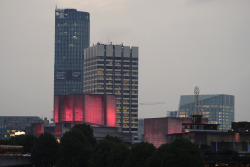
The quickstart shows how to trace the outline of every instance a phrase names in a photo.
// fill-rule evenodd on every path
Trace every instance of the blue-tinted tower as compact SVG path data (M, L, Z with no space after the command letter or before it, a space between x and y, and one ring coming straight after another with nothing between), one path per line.
M83 74L84 66L83 68L84 62L84 49L89 47L90 39L90 18L89 13L77 11L76 9L55 9L55 52L54 75L54 95L79 94L83 93Z
M226 131L231 129L231 123L234 122L235 116L235 111L234 113L235 105L235 98L233 95L219 94L213 94L211 95L199 95L199 111L204 117L209 119L209 123L214 124L220 124L219 127L220 130ZM192 115L195 110L195 96L193 95L182 95L180 98L179 108L178 113L178 117L188 118L191 114Z

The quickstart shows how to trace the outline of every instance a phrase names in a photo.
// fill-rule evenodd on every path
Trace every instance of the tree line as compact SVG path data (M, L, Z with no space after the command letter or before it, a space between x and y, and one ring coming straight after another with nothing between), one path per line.
M59 144L54 136L48 133L44 133L37 137L30 135L17 136L8 140L1 140L0 144L16 145L20 145L24 146L24 153L31 153L31 161L34 167L51 167L55 166L62 167L128 167L182 167L200 167L205 165L200 151L197 145L192 143L188 140L183 138L177 139L173 142L169 144L162 144L159 148L155 148L154 145L146 142L137 143L131 146L126 144L117 137L107 136L101 141L97 142L93 135L93 131L89 125L81 124L76 125L63 135Z

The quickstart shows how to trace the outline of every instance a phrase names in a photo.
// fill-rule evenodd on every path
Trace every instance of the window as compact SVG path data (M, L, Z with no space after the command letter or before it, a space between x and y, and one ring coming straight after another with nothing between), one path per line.
M129 81L123 81L124 84L129 84Z

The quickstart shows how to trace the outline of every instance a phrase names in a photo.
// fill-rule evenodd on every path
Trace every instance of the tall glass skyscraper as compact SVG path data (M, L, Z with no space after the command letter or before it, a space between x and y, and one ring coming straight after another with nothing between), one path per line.
M233 95L217 94L213 95L199 95L199 110L204 117L209 119L209 123L214 124L220 124L219 129L227 131L227 130L231 129L231 123L235 121L234 120L235 114L234 113L235 99ZM179 108L178 113L178 117L189 118L195 110L195 96L193 95L182 95L180 98Z
M56 9L55 12L55 53L54 76L54 95L79 94L83 93L83 74L84 66L83 68L84 62L84 49L89 47L90 39L90 22L89 13L77 11L76 9Z
M92 47L85 49L84 66L84 89L85 93L98 94L116 94L116 127L122 127L123 133L135 133L135 140L137 140L138 126L138 47L132 47L120 45L106 45L98 43L98 44Z

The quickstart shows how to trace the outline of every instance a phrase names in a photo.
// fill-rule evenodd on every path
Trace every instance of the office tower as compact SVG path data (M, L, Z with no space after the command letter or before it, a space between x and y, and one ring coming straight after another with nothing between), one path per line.
M178 111L167 111L167 115L165 116L170 117L177 117L178 113Z
M120 45L107 45L98 43L94 46L84 50L84 89L85 93L98 94L115 94L117 99L116 100L116 127L122 127L123 133L136 133L137 135L138 129L138 47L132 47ZM137 137L134 138L137 140Z
M234 108L235 102L234 104L235 99L233 95L217 94L213 95L199 95L199 107L198 105L199 110L204 117L209 119L209 123L214 124L220 124L219 129L219 130L223 130L227 131L227 130L231 129L231 123L234 122ZM189 118L192 113L195 109L195 105L194 100L195 102L195 96L193 95L182 95L180 98L179 108L178 113L178 117Z
M84 53L84 49L89 47L90 39L90 24L89 13L85 12L81 12L74 9L55 9L55 52L54 77L54 95L79 94L83 93L83 69Z

